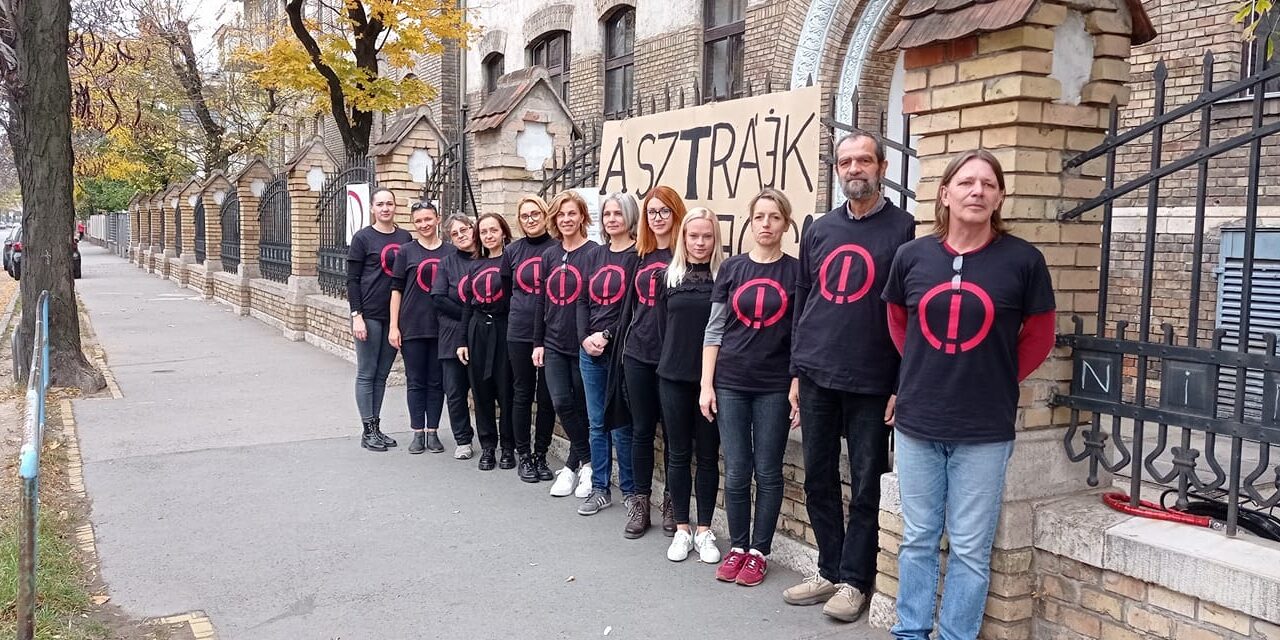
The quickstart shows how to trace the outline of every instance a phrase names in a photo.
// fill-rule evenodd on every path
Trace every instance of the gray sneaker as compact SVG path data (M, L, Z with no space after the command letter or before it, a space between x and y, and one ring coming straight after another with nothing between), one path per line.
M816 573L808 577L802 582L787 589L783 593L784 601L792 605L807 606L826 602L837 593L837 586Z
M611 506L612 502L610 494L607 490L603 491L593 489L578 509L579 514L585 516L593 515L605 508Z
M823 608L823 614L838 620L846 622L856 622L868 608L869 600L863 592L847 584L837 584L837 591L826 603Z

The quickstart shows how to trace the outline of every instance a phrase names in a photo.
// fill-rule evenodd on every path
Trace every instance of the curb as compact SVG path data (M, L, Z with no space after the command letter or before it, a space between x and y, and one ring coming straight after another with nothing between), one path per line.
M78 442L78 434L71 399L61 399L59 403L64 438L66 442L67 472L69 486L74 493L82 499L87 500L87 493L83 479L83 462ZM202 611L194 611L188 613L160 618L150 618L143 620L146 625L166 625L187 624L196 640L217 640L217 636L209 617ZM100 566L96 543L96 536L91 522L87 522L76 529L75 535L77 548L87 556L91 564Z

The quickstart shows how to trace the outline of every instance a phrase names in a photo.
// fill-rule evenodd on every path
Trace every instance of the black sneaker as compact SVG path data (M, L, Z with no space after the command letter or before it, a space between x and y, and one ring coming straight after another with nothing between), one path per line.
M534 464L536 476L539 481L551 481L555 479L555 474L549 468L546 461L546 453L535 454Z
M516 467L516 459L513 451L509 449L503 449L498 464L498 468L506 470L511 469Z
M494 470L496 462L495 450L491 448L486 448L482 450L478 465L479 470L484 471Z
M426 450L425 439L425 433L422 431L414 431L413 433L412 440L408 448L408 453L413 454L421 454Z
M518 477L523 481L527 483L535 483L539 482L534 460L534 456L527 454L520 457L517 471Z
M426 450L435 453L439 453L444 452L445 448L440 440L436 431L426 431L426 439L425 446Z

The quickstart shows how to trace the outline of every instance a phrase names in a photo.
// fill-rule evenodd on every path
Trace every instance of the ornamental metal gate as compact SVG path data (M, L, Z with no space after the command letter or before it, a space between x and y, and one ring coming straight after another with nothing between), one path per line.
M203 264L207 258L205 219L206 219L204 203L202 197L195 203L193 214L194 236L194 251L197 264Z
M467 166L467 152L465 141L449 145L436 162L427 178L422 195L423 200L435 203L444 217L454 213L462 213L473 216L478 215L475 197Z
M174 206L175 235L174 248L176 255L181 256L183 249L182 224L182 213L181 204L180 202Z
M1154 118L1121 133L1118 108L1112 103L1108 136L1102 144L1066 162L1067 169L1101 165L1106 185L1101 194L1060 215L1065 222L1101 208L1102 243L1096 329L1075 318L1075 332L1059 337L1059 344L1073 347L1073 375L1069 393L1054 396L1053 405L1070 408L1071 425L1064 442L1070 460L1088 463L1088 483L1098 485L1102 470L1128 476L1131 505L1137 507L1144 488L1161 492L1160 500L1176 494L1175 508L1220 509L1228 536L1280 503L1280 466L1272 467L1272 455L1280 452L1280 359L1277 353L1279 260L1267 258L1258 219L1263 167L1276 168L1274 160L1264 163L1263 141L1280 132L1280 119L1264 120L1264 85L1280 77L1280 65L1226 86L1215 82L1212 54L1203 59L1203 83L1197 99L1166 112L1167 67L1161 61L1154 71ZM1207 207L1216 206L1224 185L1230 187L1229 197L1243 202L1243 218L1238 229L1223 231L1219 258L1205 242ZM1159 241L1161 212L1171 196L1194 199L1194 215L1186 241ZM1146 173L1118 180L1117 156L1134 157L1135 152L1150 161ZM1237 133L1216 123L1231 112L1244 124ZM1214 294L1203 281L1217 273L1217 305L1201 300ZM1122 231L1117 225L1117 203L1135 224ZM1186 291L1169 295L1173 283L1186 283ZM1195 182L1174 175L1185 170ZM1210 326L1209 306L1217 306Z
M240 264L240 201L237 193L233 189L225 198L220 210L220 220L222 236L220 258L223 271L230 273L238 273L238 268Z
M266 279L286 283L291 273L291 242L290 221L291 209L287 178L284 173L274 177L266 187L260 200L258 213L261 231L259 254L261 275Z
M319 223L320 241L318 256L318 283L323 293L340 298L345 298L346 265L349 246L348 221L348 208L352 206L353 223L362 227L368 224L370 203L363 201L364 195L371 195L377 186L374 159L365 157L352 157L347 160L332 177L328 178L322 187L318 201L318 213L315 219ZM363 184L368 186L367 194L352 192L349 186Z

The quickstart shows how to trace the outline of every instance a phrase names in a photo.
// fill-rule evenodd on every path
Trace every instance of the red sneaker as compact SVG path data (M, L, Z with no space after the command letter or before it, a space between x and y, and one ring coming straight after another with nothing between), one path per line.
M734 582L738 578L746 560L749 556L740 549L734 548L728 552L723 561L717 570L716 575L717 580L728 582Z
M745 561L735 580L737 584L744 586L755 586L763 582L767 573L767 561L763 556L752 553L745 556Z

